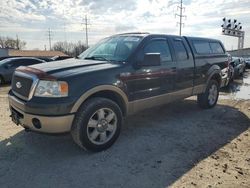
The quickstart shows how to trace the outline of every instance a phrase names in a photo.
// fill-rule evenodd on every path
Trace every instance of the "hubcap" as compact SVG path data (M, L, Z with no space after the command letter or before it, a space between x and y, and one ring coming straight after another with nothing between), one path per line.
M214 105L215 101L216 102L218 95L218 90L216 85L214 84L212 85L211 86L209 90L208 101L210 105Z
M89 120L87 127L87 135L89 140L93 143L98 145L107 143L113 136L114 135L117 128L117 117L113 110L112 110L108 108L101 108L94 113Z

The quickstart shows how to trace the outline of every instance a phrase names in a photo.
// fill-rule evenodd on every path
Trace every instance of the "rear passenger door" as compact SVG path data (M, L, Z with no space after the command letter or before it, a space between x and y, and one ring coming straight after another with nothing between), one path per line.
M190 49L188 46L187 42L181 37L172 37L171 40L173 47L176 60L177 64L177 69L176 84L176 90L177 90L180 97L186 97L191 95L192 93L194 77L194 62L192 54Z

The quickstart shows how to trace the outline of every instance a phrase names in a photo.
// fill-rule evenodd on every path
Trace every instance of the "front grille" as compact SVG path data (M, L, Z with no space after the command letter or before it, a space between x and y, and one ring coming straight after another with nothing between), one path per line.
M19 95L27 99L28 99L29 95L33 82L32 78L28 78L17 75L14 75L12 81L12 90ZM19 88L17 87L19 84Z

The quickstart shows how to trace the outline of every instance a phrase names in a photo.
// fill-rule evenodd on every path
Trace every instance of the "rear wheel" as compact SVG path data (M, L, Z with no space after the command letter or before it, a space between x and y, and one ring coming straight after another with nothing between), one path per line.
M215 80L210 80L206 89L205 93L199 94L197 98L199 106L206 109L206 108L210 108L214 107L217 103L218 98L219 94L219 83Z
M116 140L119 136L123 118L122 117L122 113L119 107L116 103L111 100L105 98L101 98L97 97L99 98L94 98L90 99L83 104L80 108L76 115L71 131L71 136L72 134L73 139L78 145L86 150L93 151L101 151L106 149L110 147Z

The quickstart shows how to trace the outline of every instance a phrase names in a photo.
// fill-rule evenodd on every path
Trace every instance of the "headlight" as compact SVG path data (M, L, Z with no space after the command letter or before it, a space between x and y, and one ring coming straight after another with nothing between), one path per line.
M40 80L36 88L35 93L34 95L40 97L67 97L68 95L68 86L67 82L61 81L52 81Z

